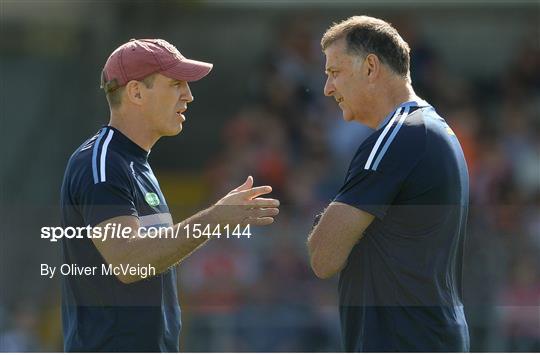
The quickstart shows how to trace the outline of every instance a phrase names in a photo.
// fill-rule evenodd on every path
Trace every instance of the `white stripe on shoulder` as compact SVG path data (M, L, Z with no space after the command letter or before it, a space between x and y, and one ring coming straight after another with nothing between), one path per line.
M92 166L93 178L94 184L98 184L99 180L98 164L97 159L98 151L101 140L105 134L106 130L107 129L102 129L97 136L97 137L93 143L92 162Z
M173 222L172 217L170 213L159 213L157 214L147 215L143 216L139 216L139 218L140 226L143 227L147 228L153 226L172 226Z
M384 138L399 115L399 114L402 110L402 106L396 110L396 111L393 117L392 118L385 127L383 131L378 138L374 146L371 151L367 161L364 167L365 170L369 170L376 153Z
M110 130L104 142L101 153L100 160L100 182L105 182L106 180L106 161L107 149L110 142L112 138L114 131Z
M405 106L404 111L400 118L398 123L394 128L391 134L378 155L378 156L374 163L371 170L375 171L386 152L400 129L404 121L407 117L410 109L409 105Z

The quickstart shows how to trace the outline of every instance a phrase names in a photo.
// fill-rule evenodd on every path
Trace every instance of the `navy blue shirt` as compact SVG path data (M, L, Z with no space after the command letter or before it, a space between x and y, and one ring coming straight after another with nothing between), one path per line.
M98 273L87 276L64 276L62 280L62 318L65 351L124 352L142 351L147 352L179 352L180 313L176 284L176 270L172 267L166 272L132 284L123 284L113 275L101 273L102 264L108 265L89 238L79 239L62 239L63 263L81 266L97 266ZM172 218L157 181L147 161L148 153L116 129L106 126L80 146L69 159L61 190L62 225L77 227L94 226L113 217L130 215L138 217L142 227L172 225Z
M425 102L409 102L401 105L385 119L379 128L361 144L352 160L344 183L334 200L344 203L369 213L376 217L353 248L339 277L339 295L343 345L347 352L365 351L452 352L469 350L468 329L463 310L461 285L463 248L468 207L468 173L463 153L457 138L443 119Z

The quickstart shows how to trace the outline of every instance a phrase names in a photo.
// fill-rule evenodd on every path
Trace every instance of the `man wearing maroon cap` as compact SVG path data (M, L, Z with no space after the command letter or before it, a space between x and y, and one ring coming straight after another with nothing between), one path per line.
M226 225L232 230L236 225L270 225L278 212L279 200L258 197L272 191L270 186L253 187L251 175L241 186L233 190L211 207L177 224L173 224L165 199L147 160L150 150L160 137L176 135L181 131L187 104L194 100L187 82L200 80L210 72L212 64L184 58L175 47L163 40L131 40L115 50L108 59L102 73L102 87L105 91L110 108L110 122L77 149L68 162L61 191L62 223L64 227L96 227L81 239L62 239L64 264L91 270L84 273L66 272L63 278L63 302L62 306L64 345L65 351L141 351L150 352L179 351L180 314L176 284L176 271L173 267L209 239L195 237L194 226L224 231Z

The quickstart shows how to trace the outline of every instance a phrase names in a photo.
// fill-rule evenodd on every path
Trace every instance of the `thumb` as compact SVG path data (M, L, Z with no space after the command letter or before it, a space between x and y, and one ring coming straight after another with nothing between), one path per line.
M247 190L253 187L253 178L250 174L250 176L248 176L245 182L241 185L232 191L237 192Z

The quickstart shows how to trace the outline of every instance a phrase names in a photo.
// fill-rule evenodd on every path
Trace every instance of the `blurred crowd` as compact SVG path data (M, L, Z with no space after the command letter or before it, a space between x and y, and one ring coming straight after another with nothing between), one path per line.
M250 74L246 87L246 100L226 122L222 134L222 149L208 164L200 179L211 187L210 203L253 174L256 184L271 184L274 189L272 195L282 200L282 209L273 227L252 230L254 237L210 242L181 265L179 280L183 327L181 345L182 351L340 351L336 280L318 281L310 270L305 243L314 218L332 199L343 181L348 163L359 145L373 130L356 123L345 123L333 99L324 97L324 57L320 50L319 37L308 21L298 20L284 27L261 58L258 70ZM465 152L470 174L470 207L464 277L464 298L471 335L471 351L540 351L540 54L537 33L526 38L499 76L485 77L463 76L450 70L441 57L420 34L409 29L401 33L412 49L411 66L413 85L418 95L430 102L455 131ZM0 351L55 350L59 343L40 344L40 339L50 339L39 326L38 314L22 306L11 311L12 317L0 314Z
M272 185L283 206L275 228L260 233L269 234L263 242L216 243L185 264L181 283L190 315L186 338L190 350L316 351L339 350L335 282L316 280L309 269L305 242L314 217L330 202L345 177L347 165L360 144L373 130L356 123L345 123L333 99L324 97L324 57L321 53L318 36L312 33L309 22L298 21L285 28L263 57L257 79L248 86L252 97L227 123L223 132L223 149L220 155L208 165L207 177L214 187L216 198L250 174L254 174L256 183ZM450 72L436 51L419 35L409 29L401 32L412 48L411 68L413 85L417 93L433 105L455 131L464 149L470 174L470 208L464 278L464 295L473 351L540 351L540 55L537 37L524 38L521 48L500 76L487 78L464 76ZM208 327L212 328L217 336L226 330L227 343L212 345L207 336ZM218 320L214 318L216 309L204 310L215 303L224 315Z

